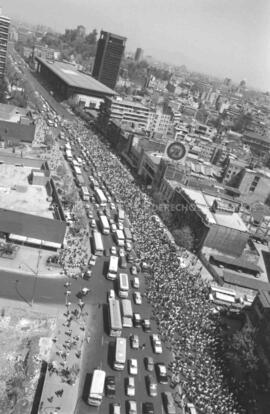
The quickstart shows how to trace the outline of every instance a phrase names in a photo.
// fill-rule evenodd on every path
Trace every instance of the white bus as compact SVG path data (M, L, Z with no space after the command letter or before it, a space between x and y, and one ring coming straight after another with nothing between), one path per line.
M122 222L124 221L125 215L124 210L119 208L118 213L118 222Z
M107 275L107 279L111 280L115 280L117 276L118 268L118 257L116 256L110 256L109 267Z
M103 216L100 216L100 219L102 232L104 235L108 235L110 232L110 228L108 220L106 216L105 215L101 215Z
M120 298L128 298L129 288L129 284L128 275L125 273L120 273L119 276L118 281L118 285L119 293L118 293Z
M72 159L73 159L71 150L66 150L66 158L68 161L72 161Z
M81 193L83 201L89 201L90 196L89 191L87 187L88 186L82 186L81 189Z
M105 206L107 202L107 198L105 196L103 192L100 188L95 188L95 195L99 204L102 206Z
M77 176L78 175L82 175L82 173L80 167L74 166L74 170Z
M122 316L122 326L125 328L132 328L133 326L132 317L133 319L133 312L131 300L127 299L123 299L121 300Z
M125 245L125 239L124 234L122 230L116 230L115 234L116 242L119 247L124 247Z
M98 231L94 231L93 234L94 254L98 256L102 256L103 254L104 249L103 245L102 236Z
M91 384L88 397L88 404L92 406L100 406L101 404L104 392L104 387L105 383L106 373L105 371L99 369L95 369L93 373Z
M126 338L118 337L120 338L116 338L115 353L114 365L113 366L115 370L124 370L126 362Z
M119 301L115 299L109 299L109 335L113 337L120 337L122 332L122 325L120 307Z

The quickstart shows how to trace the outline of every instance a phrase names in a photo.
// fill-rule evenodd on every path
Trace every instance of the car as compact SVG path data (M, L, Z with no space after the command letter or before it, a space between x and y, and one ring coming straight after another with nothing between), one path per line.
M109 257L110 255L110 249L104 249L104 255L105 257Z
M150 319L144 319L142 322L142 326L144 331L147 332L151 332L152 328L151 330L151 324Z
M115 223L114 219L110 217L108 220L110 225L115 224Z
M83 277L83 279L88 280L90 279L92 275L92 271L89 269L88 269L84 272Z
M123 231L124 229L124 227L122 223L118 223L118 229Z
M113 211L114 209L115 211L116 207L114 203L110 203L110 207Z
M145 414L154 414L154 406L152 402L144 402L142 405L142 413Z
M116 392L116 388L115 377L113 376L107 376L105 382L105 388L106 396L110 397L114 397Z
M156 366L157 377L158 381L162 384L167 384L168 382L168 378L167 371L166 367L164 363L157 363Z
M119 248L119 256L121 257L125 257L125 250L123 248Z
M137 274L137 267L134 265L132 265L130 269L130 271L131 275L136 276Z
M110 289L108 293L108 300L111 299L115 299L116 295L115 296L115 291L112 289Z
M149 396L153 397L157 396L158 392L157 391L157 384L154 380L153 376L151 375L147 375L145 381L146 379L146 385L147 391L149 395Z
M127 267L127 262L125 256L121 256L119 262L119 267L122 268L126 269Z
M127 403L127 413L130 414L137 414L137 402L133 400L128 400Z
M91 266L95 266L96 262L97 256L93 255L91 255L91 259L90 257L89 263Z
M141 293L139 292L134 292L133 296L134 302L136 305L140 305L142 304L142 300Z
M91 219L90 222L91 229L92 228L96 228L96 223L95 219Z
M153 358L148 356L149 357L145 357L144 360L145 368L148 369L146 370L150 372L154 371L154 367L155 367Z
M176 410L174 400L171 393L169 392L163 392L162 395L162 400L163 400L166 411L167 414L176 414Z
M87 214L89 219L89 220L93 220L94 218L94 216L92 212L90 211L89 210Z
M134 327L139 327L141 326L142 318L141 320L141 315L138 313L134 313L133 317L134 323Z
M134 263L136 257L134 252L132 251L130 251L127 255L127 259L129 263Z
M128 360L128 371L130 375L137 375L138 373L138 368L137 359L132 358Z
M158 334L153 334L152 336L151 334L152 345L154 353L159 354L163 353L162 352L162 346L160 338L159 338Z
M116 232L117 231L117 227L116 224L111 224L110 228L111 226L111 232Z
M131 242L127 241L125 243L125 247L128 252L130 252L132 250L132 246Z
M112 255L117 255L117 250L115 246L112 246L110 250Z
M110 414L121 414L121 407L119 403L112 403L110 407Z
M139 349L139 336L135 334L132 334L130 337L131 348L134 349Z
M136 396L135 395L135 381L134 377L128 377L126 383L126 395L132 397Z
M139 279L138 277L134 277L133 281L132 282L133 288L138 289L139 289L140 285Z

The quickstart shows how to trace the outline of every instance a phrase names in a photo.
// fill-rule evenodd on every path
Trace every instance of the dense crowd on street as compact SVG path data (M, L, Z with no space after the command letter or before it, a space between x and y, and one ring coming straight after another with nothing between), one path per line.
M95 135L90 137L89 131L80 122L69 129L70 137L75 136L83 141L90 152L92 167L102 174L104 180L118 204L122 205L129 218L132 230L136 237L136 253L140 264L146 263L148 267L146 279L146 297L153 307L153 315L157 322L160 334L172 353L173 359L169 366L172 384L181 384L185 396L194 403L199 412L206 414L227 414L246 413L245 409L239 405L226 376L226 368L223 362L220 349L221 329L221 323L218 315L212 313L213 305L209 302L207 285L201 280L200 275L189 268L182 268L179 259L179 252L176 252L171 241L166 237L163 227L156 222L153 215L155 210L151 200L134 181L127 168L121 164L117 157L112 155L105 142ZM183 250L183 256L187 253Z

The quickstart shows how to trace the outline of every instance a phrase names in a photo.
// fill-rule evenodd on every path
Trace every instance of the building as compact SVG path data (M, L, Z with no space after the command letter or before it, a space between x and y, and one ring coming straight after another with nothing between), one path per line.
M263 202L261 203L269 202L270 198L270 170L256 169L243 168L231 181L231 185L239 190L240 197L243 202L248 205L253 205L254 203Z
M206 247L222 253L237 257L241 256L249 237L249 232L238 212L240 205L229 197L225 197L215 191L197 190L185 187L181 187L175 191L173 201L179 216L179 222L183 222L190 226L195 236L195 244L197 249L201 251Z
M149 131L154 134L157 133L162 135L166 135L167 134L169 129L172 124L172 114L170 111L166 111L162 108L161 107L157 107L155 111L151 110L149 113L148 122L146 128Z
M270 148L270 139L267 135L263 136L255 132L246 131L243 133L242 140L243 144L248 145L253 153L257 156L263 158L261 159L265 158L265 156L269 154Z
M5 155L0 154L0 232L5 234L10 241L47 249L56 249L61 248L64 240L66 228L66 224L61 204L47 165L46 161Z
M2 15L2 11L0 8L0 79L2 79L5 73L6 60L7 50L7 46L9 34L10 19L9 18Z
M141 48L137 48L135 54L134 58L135 62L140 62L142 60L143 56L143 49Z
M100 37L98 43L94 66L92 73L93 77L108 87L114 89L116 85L117 80L120 67L121 60L124 52L125 46L126 38L105 31L101 31Z
M74 65L58 61L50 61L37 57L36 56L37 66L37 71L44 80L49 84L51 89L60 99L65 100L72 97L79 103L84 106L94 109L99 109L100 104L104 101L107 96L113 96L117 93L95 79L91 76L78 71Z
M6 146L16 145L22 142L32 143L35 136L35 132L36 126L31 116L31 112L23 108L17 107L12 105L0 104L0 143L2 143Z

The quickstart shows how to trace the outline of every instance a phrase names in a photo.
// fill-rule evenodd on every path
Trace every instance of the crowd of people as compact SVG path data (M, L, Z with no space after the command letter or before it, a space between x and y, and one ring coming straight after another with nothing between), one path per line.
M208 298L208 287L197 272L192 272L190 267L183 268L179 259L179 253L175 249L172 242L166 236L163 226L154 219L155 208L149 196L145 194L134 180L126 167L122 165L118 158L112 155L107 145L102 138L91 134L79 120L77 125L69 129L71 136L79 137L90 152L93 167L101 174L117 203L123 207L128 216L132 230L136 237L136 252L140 263L146 263L148 268L146 279L146 296L153 308L153 314L156 319L160 334L172 353L173 359L169 366L172 382L181 385L187 398L194 403L200 413L209 414L226 414L247 413L246 409L240 406L235 393L232 393L220 351L221 325L218 315L212 312L212 306ZM187 253L183 250L183 256Z

